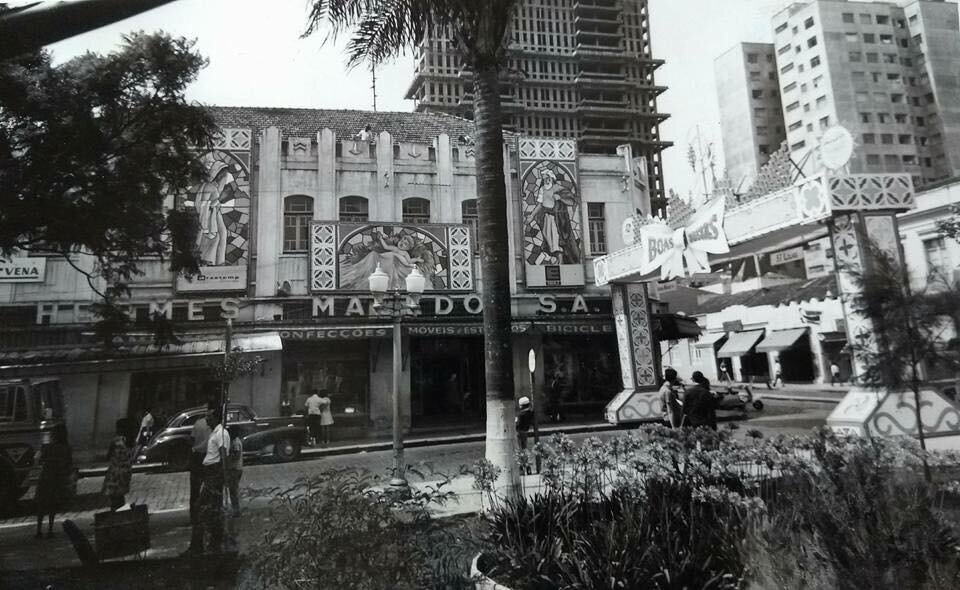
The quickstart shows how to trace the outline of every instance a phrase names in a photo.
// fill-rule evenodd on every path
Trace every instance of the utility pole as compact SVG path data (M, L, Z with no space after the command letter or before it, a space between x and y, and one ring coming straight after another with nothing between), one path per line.
M377 87L376 68L376 64L371 64L372 87L371 85L373 100L373 111L377 113Z

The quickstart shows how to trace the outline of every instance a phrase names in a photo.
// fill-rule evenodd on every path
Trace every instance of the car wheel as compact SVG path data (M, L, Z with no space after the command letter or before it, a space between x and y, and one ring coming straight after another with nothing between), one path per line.
M754 409L758 411L763 410L764 406L764 403L760 400L755 400L752 404Z
M274 446L274 455L277 460L284 462L293 460L300 454L300 447L299 443L292 439L280 439Z

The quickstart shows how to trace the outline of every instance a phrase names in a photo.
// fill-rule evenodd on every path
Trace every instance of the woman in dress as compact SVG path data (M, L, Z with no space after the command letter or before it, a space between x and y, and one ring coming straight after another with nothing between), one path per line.
M330 432L334 421L331 408L332 403L327 390L322 390L320 399L321 403L321 412L320 423L322 443L325 445L330 443L331 437Z
M115 511L125 504L125 496L129 491L131 476L131 452L122 433L118 430L115 437L111 443L108 453L109 464L101 491L110 500L110 510Z
M73 469L71 449L67 441L66 430L64 426L58 426L51 432L51 442L43 447L40 458L41 468L37 489L36 499L37 511L37 527L36 538L42 538L42 525L44 514L48 517L47 537L53 537L53 524L56 513L63 510L70 497Z

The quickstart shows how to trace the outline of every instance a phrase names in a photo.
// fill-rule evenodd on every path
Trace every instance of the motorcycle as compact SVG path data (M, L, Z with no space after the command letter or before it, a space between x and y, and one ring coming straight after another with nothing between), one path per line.
M764 404L759 393L755 393L750 385L743 385L742 390L729 385L723 390L716 390L719 397L717 407L717 411L733 411L740 412L746 415L751 408L756 411L763 411Z

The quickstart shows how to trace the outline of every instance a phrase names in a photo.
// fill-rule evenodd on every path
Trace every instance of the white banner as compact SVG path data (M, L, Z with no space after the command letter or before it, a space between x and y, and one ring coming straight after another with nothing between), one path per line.
M15 257L10 259L0 258L0 283L31 283L44 282L45 278L45 269L46 257Z
M201 267L202 274L189 280L181 276L177 278L176 288L178 292L238 291L245 291L247 287L247 266L209 266Z

